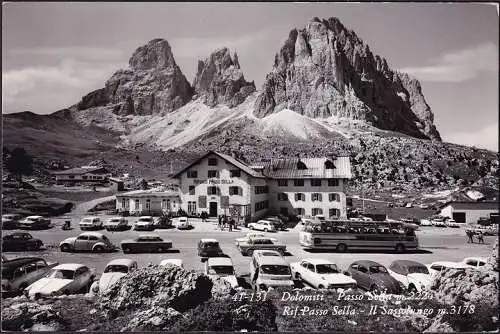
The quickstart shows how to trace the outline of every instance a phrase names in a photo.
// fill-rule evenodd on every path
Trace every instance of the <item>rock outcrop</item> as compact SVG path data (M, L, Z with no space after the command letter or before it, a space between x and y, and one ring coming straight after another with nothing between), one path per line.
M53 310L51 304L43 305L33 302L22 302L13 304L8 307L2 309L2 318L1 327L2 331L17 331L21 330L30 331L55 331L66 330L66 325L64 319L59 314Z
M419 82L405 74L390 69L386 60L378 55L374 56L369 47L353 31L347 30L337 18L325 20L314 18L303 30L291 30L288 38L275 58L273 70L266 77L261 93L256 101L254 114L258 117L263 117L286 108L313 118L334 116L365 121L381 129L401 132L419 138L428 138L440 140L440 136L433 123L433 115L422 94Z
M239 62L236 52L232 58L229 51L226 47L213 52L207 59L198 62L198 70L193 85L195 91L198 96L203 99L203 102L209 106L213 107L219 104L224 104L232 108L243 102L248 95L252 94L255 90L255 86L254 82L247 82L244 77L243 72L241 71Z
M102 106L112 106L115 113L122 115L149 115L164 112L170 112L179 108L191 100L193 93L192 88L175 61L169 43L163 39L155 39L137 49L129 60L129 68L116 71L106 83L105 87L92 92L83 97L75 107L79 110Z

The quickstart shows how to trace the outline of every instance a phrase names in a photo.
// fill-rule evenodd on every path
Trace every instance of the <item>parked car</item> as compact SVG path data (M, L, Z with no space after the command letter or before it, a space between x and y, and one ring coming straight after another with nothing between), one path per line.
M280 218L276 216L272 216L270 217L266 217L265 220L267 221L271 221L269 222L274 223L276 230L286 230L287 228L287 224Z
M151 235L140 235L134 239L129 239L121 241L121 247L124 253L139 252L164 252L172 247L172 241L167 239L163 239L158 235L153 234Z
M446 226L450 228L459 228L460 226L455 220L451 219L447 219L445 222Z
M487 258L481 257L466 257L461 262L471 267L471 268L480 269L484 269L486 264L487 264Z
M192 228L192 226L189 221L187 217L179 217L177 220L176 225L177 229L184 230Z
M205 268L204 273L208 276L213 279L218 277L223 279L230 283L233 288L236 288L238 285L234 267L230 257L209 257L205 263Z
M85 232L75 237L71 237L64 240L60 242L59 247L62 252L86 251L99 252L110 251L115 250L116 247L111 242L104 234L96 232Z
M34 297L66 295L77 293L83 293L89 291L90 287L93 282L95 276L94 271L85 265L73 263L59 264L53 268L42 278L31 284L24 290L26 295L29 297Z
M419 205L420 209L428 209L429 207L429 205L425 204L424 205L423 203Z
M183 261L184 260L178 259L164 259L158 264L161 266L166 266L170 264L176 266L183 268L184 268Z
M277 241L273 242L270 238L264 237L256 237L250 238L248 240L240 242L237 247L243 255L247 255L251 256L254 251L259 249L270 250L277 250L281 255L285 254L286 250L286 246L283 244L277 242Z
M421 219L420 222L420 226L431 226L433 225L431 221L432 220L426 219Z
M158 218L154 223L155 230L156 229L165 229L170 228L173 226L172 223L172 219L164 215Z
M472 225L472 226L468 228L468 230L473 229L471 230L475 233L473 234L477 234L480 232L484 235L489 236L493 236L498 235L498 226L486 226L476 225Z
M220 247L219 243L216 239L202 238L198 243L198 255L202 257L214 257L223 255L223 252Z
M274 254L265 254L269 251L260 251L258 250L253 253L250 263L250 276L251 284L256 291L266 290L270 287L276 288L279 287L293 287L294 285L290 267L287 261L281 256L277 256Z
M154 224L154 218L151 216L142 216L138 218L134 225L134 230L151 231L155 229Z
M263 233L255 232L248 232L244 237L238 238L235 239L235 244L237 245L241 242L245 242L252 238L261 237L267 237L267 235ZM275 238L269 238L274 242L278 240Z
M2 298L13 296L21 292L31 284L41 278L52 268L58 265L58 263L47 263L44 259L37 257L22 257L11 260L4 261L1 266L2 270Z
M82 230L99 229L103 228L103 224L102 220L98 217L92 216L94 217L86 217L82 219L79 223L80 229Z
M427 267L432 277L433 278L434 278L441 272L447 269L452 269L462 271L466 269L470 268L470 266L466 264L460 262L444 261L436 261L438 262L434 262L429 265L427 265Z
M19 227L19 223L22 218L21 215L17 214L6 214L2 215L2 224L1 228L6 230L9 229L15 229Z
M403 285L391 276L386 268L382 265L376 262L368 260L360 260L352 263L349 267L346 273L356 281L358 286L374 293L379 293L386 290L389 293L400 294L403 289Z
M357 284L354 279L342 273L339 269L336 264L330 261L322 259L303 259L302 261L296 262L290 264L292 275L296 280L301 280L318 289L324 289L341 288L346 289L351 288L355 288Z
M402 284L408 291L415 292L419 292L425 289L429 288L432 282L432 278L430 273L428 269L425 265L415 261L405 260L396 260L391 263L388 269L389 274Z
M51 224L51 220L50 219L34 215L36 216L29 216L19 222L19 228L24 229L44 229L49 228Z
M98 281L92 284L91 291L96 294L104 292L121 278L134 271L138 268L137 262L135 260L127 259L116 259L109 262L106 266L102 275Z
M275 232L277 231L276 227L271 221L265 220L258 220L257 222L253 222L249 224L248 223L248 228L252 230L259 230L267 232Z
M110 218L104 223L104 227L107 231L118 230L124 230L128 228L128 220L123 217L114 217Z
M2 236L2 251L6 252L11 251L28 251L39 250L43 246L43 242L39 239L33 238L30 233L20 232L16 232L9 234Z
M439 217L433 217L431 221L433 226L438 227L447 227L447 226L444 220L444 217L443 217L437 216Z

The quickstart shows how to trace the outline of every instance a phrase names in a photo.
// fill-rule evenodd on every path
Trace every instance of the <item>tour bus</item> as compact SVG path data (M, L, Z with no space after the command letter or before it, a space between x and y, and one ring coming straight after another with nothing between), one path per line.
M401 222L369 221L349 221L341 220L333 221L329 220L327 221L309 221L303 225L302 230L299 234L299 239L300 243L304 249L334 249L340 252L344 252L350 249L375 250L394 250L398 252L403 252L406 250L417 249L419 246L417 237L415 234L415 226Z

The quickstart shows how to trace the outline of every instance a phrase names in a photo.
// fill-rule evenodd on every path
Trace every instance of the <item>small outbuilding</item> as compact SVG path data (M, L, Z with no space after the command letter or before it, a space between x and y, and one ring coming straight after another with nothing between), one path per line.
M492 218L498 216L499 210L499 202L492 202L452 201L443 204L440 209L439 214L444 217L448 217L454 219L458 223L478 223L479 218L483 217Z

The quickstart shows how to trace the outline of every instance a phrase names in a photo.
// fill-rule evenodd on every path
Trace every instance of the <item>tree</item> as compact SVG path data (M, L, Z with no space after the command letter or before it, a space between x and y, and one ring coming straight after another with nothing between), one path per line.
M15 175L20 185L22 181L22 175L31 175L33 171L33 161L31 157L27 153L24 148L18 147L11 151L10 156L8 156L5 162L6 167L9 172Z

